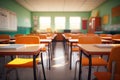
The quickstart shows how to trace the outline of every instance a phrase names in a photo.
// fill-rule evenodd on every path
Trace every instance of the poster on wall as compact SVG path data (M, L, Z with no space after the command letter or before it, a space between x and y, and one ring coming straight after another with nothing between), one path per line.
M2 8L0 8L0 31L17 31L17 20L16 13Z
M103 25L108 24L109 18L109 16L108 15L104 15L102 19L102 24L105 24Z
M113 7L112 10L112 24L120 24L120 5Z

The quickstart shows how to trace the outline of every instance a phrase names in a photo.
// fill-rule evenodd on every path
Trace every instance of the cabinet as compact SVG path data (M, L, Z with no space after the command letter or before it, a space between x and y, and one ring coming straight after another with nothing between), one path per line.
M96 31L101 31L101 18L99 17L91 17L89 21L88 33L94 33Z
M87 29L87 20L82 20L82 29L85 30Z
M55 40L59 42L59 41L63 41L64 37L63 39L62 33L56 33L57 35L55 39Z

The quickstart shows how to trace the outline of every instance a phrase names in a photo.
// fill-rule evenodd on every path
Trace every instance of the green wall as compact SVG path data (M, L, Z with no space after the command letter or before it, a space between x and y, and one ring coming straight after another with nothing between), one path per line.
M98 10L99 14L99 15L101 18L105 15L108 15L109 16L109 20L108 24L103 25L102 23L102 28L104 32L114 33L118 33L119 32L120 34L120 28L119 27L120 23L119 26L118 24L114 24L112 23L117 23L119 21L120 22L120 17L118 17L117 16L116 21L113 19L111 15L112 15L112 11L111 11L113 7L120 5L120 0L107 0L107 1L92 11L97 10ZM117 29L113 26L118 25L118 27L117 28Z
M66 18L66 29L69 29L69 17L72 16L80 16L82 18L87 18L88 19L90 15L90 12L32 12L32 17L35 16L50 16L51 18L51 22L52 20L51 25L51 26L54 31L54 18L57 16L65 16ZM81 30L81 32L85 33L88 31L86 30ZM63 32L63 30L59 30L58 32ZM33 20L32 19L32 24L33 24ZM32 26L33 26L33 25L32 25Z
M51 25L53 29L54 27L54 17L57 16L65 16L66 18L66 29L69 29L69 17L72 16L80 16L82 18L89 18L90 16L90 12L31 12L20 5L16 2L14 1L16 0L0 0L0 7L3 8L13 11L17 14L17 24L18 28L16 32L12 32L8 31L0 32L0 34L8 34L13 35L17 33L27 34L31 32L31 28L33 27L33 22L32 17L35 16L51 16L52 18L52 23ZM107 14L109 15L109 20L108 24L104 25L102 25L103 31L106 31L104 30L109 29L109 32L111 29L111 31L115 28L111 27L111 26L113 22L113 20L111 16L111 9L116 6L120 4L120 1L118 0L107 0L107 1L95 9L93 10L98 10L99 12L99 16L102 17ZM81 32L85 32L84 33L88 31L86 30L81 30ZM119 33L120 29L120 28L118 28L117 30ZM119 20L117 17L117 21ZM115 21L114 19L114 23L116 23Z
M22 7L22 6L15 2L15 0L0 0L0 7L3 8L10 10L16 13L17 17L17 31L12 32L10 31L6 31L0 32L0 34L10 34L12 36L17 33L27 34L30 33L31 29L31 12L28 10Z

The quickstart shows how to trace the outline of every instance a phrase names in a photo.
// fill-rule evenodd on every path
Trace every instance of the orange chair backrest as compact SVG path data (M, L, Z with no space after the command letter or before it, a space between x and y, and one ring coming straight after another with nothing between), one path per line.
M16 44L39 44L40 42L39 37L35 36L19 36L21 37L17 37L16 40Z
M0 39L10 39L10 35L6 34L0 34Z
M101 38L98 36L79 36L79 43L82 44L101 44L102 42L101 43Z
M112 37L112 35L110 34L100 34L100 37Z
M40 39L47 39L47 34L39 34Z
M81 36L87 36L83 34L71 34L71 38L74 39L78 39L80 35Z
M71 34L73 33L65 33L63 34L67 37L71 37Z
M112 62L115 61L116 63L115 73L120 74L120 46L116 46L112 48L109 59L108 64L107 68L108 66L108 71L112 72L111 71L112 67Z
M89 36L98 36L98 34L87 33L86 35Z
M112 36L112 39L120 39L120 34L116 34Z
M23 34L15 34L14 37L19 37L25 35Z
M46 32L51 33L52 31L52 29L51 28L48 28L47 27Z

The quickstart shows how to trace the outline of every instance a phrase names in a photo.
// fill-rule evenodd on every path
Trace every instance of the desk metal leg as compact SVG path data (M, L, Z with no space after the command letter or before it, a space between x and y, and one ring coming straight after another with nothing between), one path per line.
M69 45L67 41L65 43L65 52L67 56L67 60L69 60Z
M51 55L52 55L50 51L51 51L50 48L50 42L48 45L48 52L49 64L49 71L51 69L50 65L51 63L50 64L50 59Z
M45 71L43 61L43 57L41 52L41 60L42 68L43 72L44 80L46 80Z
M82 50L80 50L80 54L78 55L80 55L79 59L80 57L79 69L78 79L80 80L81 76L81 72L82 68L81 70L82 60Z
M37 80L36 75L36 55L33 55L33 68L34 80Z
M50 44L50 48L51 58L52 61L54 53L53 47L52 44L53 46L53 42L51 42Z
M89 60L89 67L88 76L88 80L91 80L91 72L92 60L91 55L88 56Z
M70 44L70 69L71 71L72 63L72 41Z
M5 56L0 56L0 80L6 80L6 70L4 66L5 64Z

